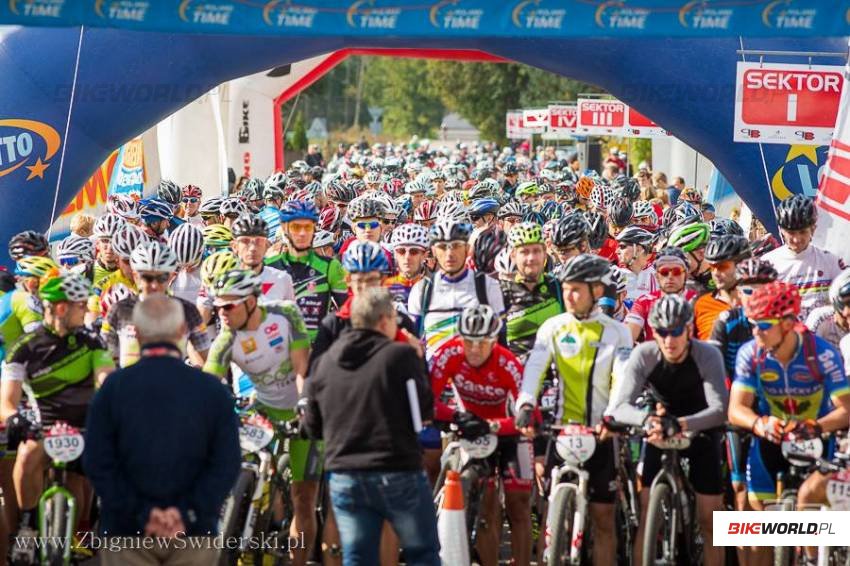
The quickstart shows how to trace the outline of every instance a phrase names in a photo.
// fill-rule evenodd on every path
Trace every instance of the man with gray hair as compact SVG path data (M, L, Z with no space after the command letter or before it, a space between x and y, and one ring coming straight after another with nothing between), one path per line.
M433 399L425 368L413 347L405 342L394 341L398 328L392 296L386 288L369 288L356 295L351 306L351 328L344 331L314 364L302 400L304 423L313 438L325 438L325 468L329 473L330 494L341 538L345 564L378 564L381 526L385 520L392 524L409 565L440 565L435 511L428 482L423 470L417 435L423 422L432 419Z
M217 379L185 364L180 348L186 325L182 308L177 300L157 292L137 302L133 309L132 318L141 348L141 358L137 363L112 373L94 397L88 414L83 462L85 471L101 501L100 531L105 536L151 536L171 538L179 536L207 536L216 534L219 509L237 477L241 457L238 436L238 423L231 394ZM155 544L149 551L139 544L132 549L101 553L104 565L167 563L178 560L182 564L209 564L215 562L217 552L211 544L190 545L183 543L166 548Z

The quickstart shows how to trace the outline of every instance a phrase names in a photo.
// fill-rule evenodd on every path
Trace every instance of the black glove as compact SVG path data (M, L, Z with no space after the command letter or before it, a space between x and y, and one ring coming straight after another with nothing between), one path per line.
M681 426L677 418L668 416L663 416L665 417L661 417L661 423L664 437L667 438L674 436L682 431Z
M32 423L18 412L7 418L5 425L7 437L7 450L12 451L16 450L19 444L25 440L32 429Z
M453 415L453 423L458 427L458 435L471 440L485 435L491 432L490 424L486 420L482 419L471 413L467 412L456 411Z
M520 429L527 428L533 424L533 408L529 405L523 405L520 409L515 419L516 428Z

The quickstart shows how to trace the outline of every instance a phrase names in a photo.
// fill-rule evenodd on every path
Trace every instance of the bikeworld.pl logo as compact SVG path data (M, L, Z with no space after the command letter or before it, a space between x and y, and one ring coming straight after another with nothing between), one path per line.
M348 25L355 28L366 29L395 29L401 12L401 8L374 8L375 0L357 0L351 5L347 11L346 17Z
M692 0L683 6L679 11L678 15L681 26L694 29L728 29L733 12L732 8L712 8L706 0Z
M143 0L96 0L94 9L96 14L101 18L115 21L144 22L148 10L150 6L150 2Z
M726 511L713 513L714 541L715 546L843 546L850 537L850 511L780 511L768 510L742 512Z
M306 6L295 6L291 5L291 0L272 0L266 4L263 10L263 19L266 25L287 28L291 28L312 29L315 17L318 12L317 8Z
M481 18L484 12L483 9L475 9L457 8L458 0L442 0L431 7L429 11L429 20L432 26L437 28L454 30L461 29L471 29L475 30L479 29Z
M179 18L185 22L196 24L220 26L226 26L230 25L230 21L234 8L233 4L224 4L208 2L199 2L195 0L181 0L178 10Z
M61 144L61 138L58 132L51 126L42 122L23 119L2 119L0 123L0 178L7 176L22 168L29 172L26 181L30 181L36 178L43 179L45 172L50 165L50 161L56 154Z
M9 0L9 7L12 12L17 15L32 17L57 18L61 18L65 0Z
M512 21L515 26L522 29L553 29L561 29L566 14L566 10L559 8L553 8L541 7L542 0L522 0L516 5L512 11Z

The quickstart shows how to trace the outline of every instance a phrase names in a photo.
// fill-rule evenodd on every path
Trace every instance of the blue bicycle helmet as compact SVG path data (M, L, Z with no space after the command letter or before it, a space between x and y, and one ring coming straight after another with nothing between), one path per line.
M162 220L172 219L173 213L171 206L166 202L156 197L151 197L140 200L138 206L139 213L144 223L150 223Z
M280 216L281 222L285 223L295 220L309 220L318 223L319 217L316 207L312 202L304 200L292 200L282 204L280 211Z
M383 249L379 245L369 241L362 242L358 241L352 243L343 256L342 261L343 268L350 273L384 272L389 270L389 263Z
M470 214L476 216L481 216L489 213L496 214L500 207L499 202L493 198L481 198L474 201L470 204L469 211Z
M542 225L546 223L547 219L541 212L535 211L529 211L522 216L522 222L530 222Z

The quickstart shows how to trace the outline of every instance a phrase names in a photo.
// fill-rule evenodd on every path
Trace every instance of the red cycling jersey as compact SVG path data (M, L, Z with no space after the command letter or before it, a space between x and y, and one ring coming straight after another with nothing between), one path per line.
M650 312L654 304L664 293L660 290L643 295L634 301L633 305L625 317L624 322L642 326L644 332L643 341L648 341L653 339L653 333L648 321ZM683 295L684 299L692 303L698 293L692 289L686 289Z
M496 343L488 360L478 368L471 367L467 361L464 352L463 339L459 336L450 340L438 349L431 361L430 373L435 400L435 420L452 421L453 408L439 400L446 386L453 384L466 411L490 422L496 422L499 426L498 435L518 435L513 416L508 416L508 407L513 405L517 397L522 378L523 366L510 350Z

